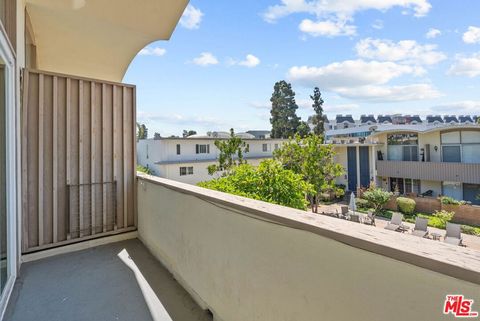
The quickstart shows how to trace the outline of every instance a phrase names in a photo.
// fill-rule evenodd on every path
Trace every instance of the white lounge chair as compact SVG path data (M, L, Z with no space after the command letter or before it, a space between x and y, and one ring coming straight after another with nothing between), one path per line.
M429 219L425 218L416 217L415 224L415 226L412 232L412 236L413 235L421 237L426 237L428 234L428 227L427 229L428 224L428 220Z
M399 213L394 213L390 221L385 228L386 229L390 230L395 231L399 230L402 225L403 217L403 215Z
M444 240L444 242L454 245L461 246L462 244L461 229L461 225L447 222L446 225L446 234Z

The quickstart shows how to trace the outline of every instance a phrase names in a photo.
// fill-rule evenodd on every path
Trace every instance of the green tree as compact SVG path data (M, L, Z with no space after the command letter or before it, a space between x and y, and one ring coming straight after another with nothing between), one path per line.
M137 123L137 140L146 139L147 139L148 135L148 130L145 124L141 124Z
M257 168L249 164L243 164L236 167L226 176L197 184L202 187L251 198L277 204L299 209L306 209L307 203L305 199L305 195L311 193L313 187L308 183L303 180L302 176L284 168L279 162L270 159L262 161Z
M248 145L240 138L235 135L233 128L230 128L230 138L227 140L216 140L214 144L220 152L218 159L218 164L213 164L207 167L208 173L212 175L218 172L222 172L222 175L228 175L230 170L234 167L242 164L247 163L243 156L245 152L248 152Z
M160 133L156 132L154 134L154 139L157 140L161 138L161 137Z
M148 167L148 166L146 167L141 165L137 165L137 169L136 167L137 172L141 172L149 175L153 175L153 173Z
M307 122L303 121L301 121L298 127L297 132L300 137L305 137L309 135L311 130Z
M311 134L304 138L297 135L294 138L283 144L281 148L274 152L274 157L283 164L285 168L291 170L297 174L301 175L306 182L313 186L313 190L308 196L311 206L313 212L318 212L318 207L319 197L321 193L330 192L336 192L335 178L343 174L344 170L340 164L336 164L334 160L335 153L332 145L324 145L321 136Z
M270 121L272 125L271 138L288 138L292 137L297 133L300 122L300 118L295 114L298 107L295 100L295 93L292 89L291 85L285 81L283 80L274 84L274 90L270 100L272 104Z
M380 188L378 188L372 183L367 191L364 192L362 198L366 200L367 200L370 205L374 209L375 213L378 213L382 211L384 207L390 199L394 193L388 192Z
M193 130L183 130L182 136L185 138L190 136L198 134L197 133L197 132Z
M321 93L318 87L315 87L314 90L313 95L309 95L313 102L312 106L315 112L311 119L314 126L313 131L316 135L324 135L324 127L325 117L323 113L323 105L324 101L321 96Z

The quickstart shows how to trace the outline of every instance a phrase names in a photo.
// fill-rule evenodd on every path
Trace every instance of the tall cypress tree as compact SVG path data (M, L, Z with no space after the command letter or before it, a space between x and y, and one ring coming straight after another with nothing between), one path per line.
M312 124L314 125L314 129L313 130L316 135L323 135L324 133L324 125L325 117L323 113L323 105L324 101L321 96L321 93L318 87L315 87L314 90L313 95L310 96L313 102L312 106L315 112L311 119L312 119Z
M276 82L274 86L274 91L270 100L272 104L271 115L270 121L272 125L271 138L287 138L292 137L297 133L300 122L300 118L295 114L298 107L295 100L295 93L292 89L290 84L283 80L282 81Z

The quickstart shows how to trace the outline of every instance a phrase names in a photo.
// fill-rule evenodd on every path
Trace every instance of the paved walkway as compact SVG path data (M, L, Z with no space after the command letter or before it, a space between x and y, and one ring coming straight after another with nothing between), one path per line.
M480 237L466 234L462 234L463 239L463 243L468 247L480 251ZM318 211L320 213L324 212L327 213L332 213L341 212L340 207L346 204L333 204L331 205L320 205ZM388 219L381 217L376 217L376 228L380 228L384 229L389 221ZM428 227L429 233L436 233L441 235L445 235L446 231L445 230L432 227ZM410 227L410 231L414 229L414 224L406 222L403 223ZM440 240L434 241L433 239L432 242L436 242L443 241L443 236ZM398 233L397 231L392 233ZM416 236L411 235L415 238ZM409 231L405 233L410 233Z

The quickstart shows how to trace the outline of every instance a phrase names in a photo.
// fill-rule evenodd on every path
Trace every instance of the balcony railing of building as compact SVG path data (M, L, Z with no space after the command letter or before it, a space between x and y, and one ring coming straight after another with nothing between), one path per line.
M442 317L442 306L446 295L452 291L461 293L480 301L480 252L466 248L455 248L446 244L315 214L201 188L152 176L142 175L138 179L138 231L140 240L170 271L174 276L204 309L209 309L218 320L356 320L437 320Z
M438 181L446 181L461 182L471 184L480 184L480 164L441 162L430 162L408 161L391 161L379 160L377 163L377 175L384 177L401 177L415 179Z

